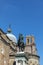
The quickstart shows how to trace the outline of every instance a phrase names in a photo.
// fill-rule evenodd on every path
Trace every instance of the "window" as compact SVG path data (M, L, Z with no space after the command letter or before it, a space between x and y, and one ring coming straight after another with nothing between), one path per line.
M32 38L28 39L27 40L28 43L32 43Z
M32 38L28 41L31 43L32 43Z
M27 39L28 44L29 43L29 39Z

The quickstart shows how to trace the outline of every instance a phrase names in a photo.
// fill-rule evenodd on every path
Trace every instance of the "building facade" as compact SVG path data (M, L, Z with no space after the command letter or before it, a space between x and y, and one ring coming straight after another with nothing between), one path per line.
M10 33L6 33L2 31L4 30L0 29L0 65L40 65L39 61L40 63L40 58L38 54L37 55L37 50L36 45L34 40L34 36L26 36L26 40L25 47L23 51L19 49L18 45L17 44L17 38L15 36L15 34L14 36L11 32L10 34L11 30L9 28L8 31Z

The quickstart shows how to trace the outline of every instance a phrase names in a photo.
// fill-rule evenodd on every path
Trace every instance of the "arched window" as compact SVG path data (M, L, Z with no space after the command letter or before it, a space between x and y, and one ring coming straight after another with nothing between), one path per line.
M27 43L29 43L29 39L27 39Z

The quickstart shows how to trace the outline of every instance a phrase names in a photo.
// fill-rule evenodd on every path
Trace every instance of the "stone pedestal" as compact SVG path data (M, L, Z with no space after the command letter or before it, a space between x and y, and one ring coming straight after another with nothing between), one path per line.
M16 65L27 65L27 61L28 59L26 56L24 52L17 52L16 55L15 62L16 60Z

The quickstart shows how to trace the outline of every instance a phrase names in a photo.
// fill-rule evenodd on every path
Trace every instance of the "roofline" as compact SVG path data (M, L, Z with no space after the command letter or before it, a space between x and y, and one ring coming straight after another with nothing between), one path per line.
M8 33L5 33L0 27L0 31L4 34L5 34L8 40L12 42L12 40L10 40L6 34ZM5 40L5 39L4 38L4 40Z
M7 34L4 32L3 31L0 27L1 32L3 32L3 34Z
M40 56L30 53L24 52L27 54L31 56L34 56L40 58Z
M10 43L9 43L4 39L3 38L2 35L1 37L3 40L3 41L7 43L7 45L10 45Z

